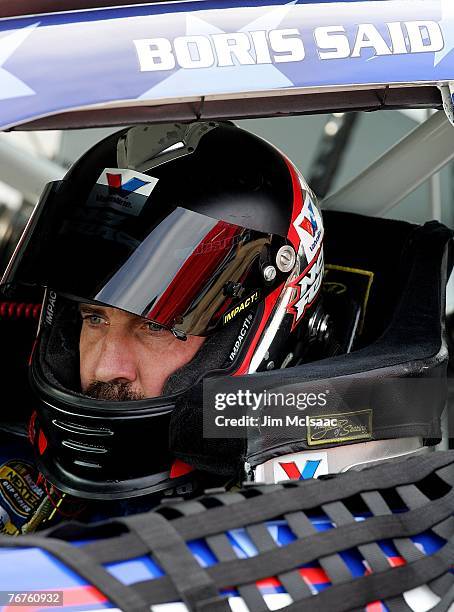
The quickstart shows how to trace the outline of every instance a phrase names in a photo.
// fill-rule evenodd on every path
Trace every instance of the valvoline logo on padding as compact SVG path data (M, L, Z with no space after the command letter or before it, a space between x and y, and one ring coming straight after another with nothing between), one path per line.
M321 463L321 459L317 460L308 460L306 461L302 470L300 468L295 461L289 462L279 462L279 464L290 480L300 480L311 479L315 477L317 469Z
M329 473L328 464L328 455L326 451L324 452L308 452L294 453L282 456L274 460L274 481L277 482L284 480L303 480L317 478L321 475Z

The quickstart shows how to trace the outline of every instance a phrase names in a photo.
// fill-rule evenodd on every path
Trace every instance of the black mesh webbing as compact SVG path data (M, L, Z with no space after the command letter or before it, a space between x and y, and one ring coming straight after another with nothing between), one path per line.
M147 514L133 516L123 519L128 528L143 542L147 554L152 554L158 563L172 582L181 599L192 609L202 609L205 601L210 599L211 605L210 609L214 612L229 612L230 609L226 600L220 596L208 574L201 567L193 556L180 535L173 527L172 523L159 514L154 514L152 522Z
M113 603L123 611L134 612L149 612L149 606L138 592L125 586L93 558L82 549L76 549L68 543L60 540L31 535L12 539L8 536L0 536L0 548L18 547L22 548L37 547L49 552L90 583L95 586Z
M40 546L53 554L97 587L124 612L148 611L150 605L180 600L195 612L217 612L228 609L226 599L219 594L223 589L232 588L242 597L251 612L266 612L267 606L257 582L274 577L294 602L283 609L293 612L302 612L362 610L369 603L380 600L385 602L391 612L409 612L403 593L421 586L429 587L441 600L434 610L447 612L454 597L454 576L450 571L454 564L454 452L442 452L379 465L354 474L348 473L324 480L285 483L280 485L253 487L231 494L214 493L195 501L167 504L155 512L120 519L85 529L81 526L49 530L44 537L24 536L18 539L0 538L0 546ZM124 586L106 571L101 565L150 554L166 573L165 577ZM189 540L203 538L219 563L206 568L201 567L187 547ZM236 528L242 529L258 553L248 558L239 558L227 531ZM304 578L307 563L315 563L332 584L317 594ZM284 546L278 543L265 521L284 518L295 539ZM352 549L359 553L368 571L361 577L354 579L342 554ZM439 538L440 547L434 554L426 555L410 538L426 532ZM392 568L379 543L383 540L391 540L405 564ZM335 527L326 531L317 531L310 518L321 512L328 516ZM100 538L77 548L63 541L51 538L96 537ZM355 516L355 503L369 510L360 521ZM405 507L391 509L389 499L402 499ZM164 518L170 506L175 517L171 521Z

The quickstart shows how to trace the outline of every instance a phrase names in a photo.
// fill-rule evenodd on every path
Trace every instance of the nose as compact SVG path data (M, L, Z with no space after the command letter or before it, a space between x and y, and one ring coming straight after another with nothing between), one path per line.
M95 368L95 379L102 382L131 383L137 379L137 358L135 354L133 341L126 334L110 328L105 335L101 344Z

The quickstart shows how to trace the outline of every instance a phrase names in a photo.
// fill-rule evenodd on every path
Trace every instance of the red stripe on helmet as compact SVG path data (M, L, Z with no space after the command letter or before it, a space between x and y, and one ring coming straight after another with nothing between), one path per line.
M300 238L294 226L294 222L302 210L304 203L302 187L295 167L291 161L284 155L283 156L289 170L292 182L293 192L293 203L292 216L287 236L294 248L297 253L300 246Z

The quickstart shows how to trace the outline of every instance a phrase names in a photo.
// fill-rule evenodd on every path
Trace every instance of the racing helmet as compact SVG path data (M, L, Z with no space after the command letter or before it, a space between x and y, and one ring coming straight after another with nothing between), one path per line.
M285 367L304 360L323 315L318 296L323 275L323 223L316 199L300 173L286 156L269 143L227 121L129 127L107 137L84 154L70 169L64 179L47 185L1 281L6 287L21 283L46 288L39 330L30 363L30 380L39 400L30 427L39 469L46 479L63 492L88 499L122 499L157 493L190 492L194 469L169 454L169 422L176 403L202 386L202 380L214 374L232 376ZM170 375L159 396L112 400L89 396L81 389L79 345L81 331L80 304L113 308L142 318L147 323L182 342L195 335L205 339L192 359Z

